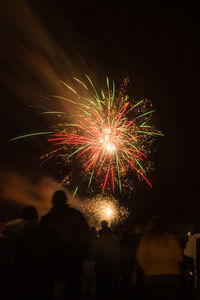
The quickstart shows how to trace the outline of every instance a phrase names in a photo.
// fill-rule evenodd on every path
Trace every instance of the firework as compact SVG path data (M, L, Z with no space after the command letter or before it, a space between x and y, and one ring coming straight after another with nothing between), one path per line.
M96 182L100 187L103 194L106 189L114 193L117 185L119 191L121 192L123 186L127 188L133 184L132 176L127 175L134 173L141 179L145 180L151 188L151 184L145 175L152 169L152 163L148 157L151 152L151 145L157 135L163 135L151 125L151 116L154 111L150 102L146 99L138 101L130 100L126 92L128 79L125 79L120 89L116 91L114 80L111 84L107 76L106 81L106 90L97 91L91 79L86 75L87 84L76 78L72 79L80 86L76 89L63 82L61 82L72 95L71 99L61 96L51 96L62 101L67 101L73 108L73 114L67 114L66 112L48 111L44 114L54 114L59 118L57 124L54 124L52 131L47 132L33 133L30 135L24 135L13 140L29 136L45 134L49 135L48 142L53 144L54 149L41 157L44 162L53 157L60 157L65 164L68 165L76 160L81 167L83 180L87 182L88 188L91 188L92 183ZM66 182L65 176L62 182ZM126 179L131 177L131 181Z
M110 196L102 195L100 194L91 199L84 200L82 206L82 210L86 218L89 225L99 229L101 228L101 222L105 220L107 221L109 226L116 225L125 221L127 218L129 214L128 209L122 206L120 206L119 202L114 197Z

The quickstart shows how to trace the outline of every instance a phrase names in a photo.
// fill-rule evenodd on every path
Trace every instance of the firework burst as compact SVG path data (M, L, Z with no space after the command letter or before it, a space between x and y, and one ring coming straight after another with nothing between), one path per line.
M114 197L100 194L91 199L84 200L82 206L82 210L86 218L89 225L99 229L101 228L101 222L105 220L107 221L109 226L116 225L120 223L123 223L127 218L129 214L129 213L128 209L122 206L120 206L119 202Z
M48 142L53 144L53 150L41 157L44 162L53 157L61 157L63 162L68 165L76 159L81 166L83 179L86 181L89 189L94 181L101 187L102 195L106 189L115 193L116 185L121 193L122 185L126 187L131 186L127 182L128 174L132 172L136 174L140 179L144 179L151 188L151 184L146 175L151 169L152 162L147 158L151 152L151 145L156 135L163 135L151 125L151 116L154 111L150 102L146 99L138 101L130 100L126 92L128 82L127 77L119 90L115 90L115 83L106 78L106 90L97 91L91 79L86 75L87 84L74 77L73 79L80 87L76 89L63 82L61 82L72 95L71 99L61 96L52 96L53 98L70 103L73 108L73 114L67 114L66 112L48 111L44 114L54 114L59 118L59 122L53 126L53 131L49 132L34 133L30 135L25 135L14 139L41 134L49 134ZM66 175L62 182L65 183L69 175Z

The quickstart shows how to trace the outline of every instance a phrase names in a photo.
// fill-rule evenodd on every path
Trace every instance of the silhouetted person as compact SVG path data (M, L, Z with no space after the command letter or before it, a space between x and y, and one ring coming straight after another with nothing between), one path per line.
M183 266L186 279L188 298L190 297L191 298L193 294L198 293L199 293L200 283L200 234L199 225L196 224L193 229L188 235L188 240L186 244L186 246L184 250L184 255Z
M108 226L108 222L105 220L104 219L101 223L102 228L99 232L99 234L101 237L108 236L112 236L112 231Z
M88 254L85 258L83 262L83 267L84 271L83 278L82 299L85 300L91 300L96 299L96 282L95 263L95 249L98 239L96 229L95 227L90 227L89 230L89 247Z
M99 232L99 237L96 249L96 295L97 299L102 300L113 299L116 285L116 278L117 262L119 251L118 245L113 236L111 230L108 226L108 222L104 221L102 223L102 228Z
M90 241L96 240L97 238L97 232L95 227L90 227L89 230Z
M196 256L196 278L197 294L199 298L200 296L200 238L197 238L196 245L196 251L197 255Z
M6 290L4 290L4 294L3 299L40 299L41 292L41 288L40 283L42 279L42 259L41 255L39 226L37 210L32 206L28 206L23 208L19 218L14 219L6 224L5 227L6 238L10 244L11 254L11 260L6 273L5 276L7 276L5 284Z
M71 207L67 203L67 198L65 194L62 190L58 190L53 194L52 201L53 206L50 210L41 220L41 228L52 245L53 249L49 256L49 262L53 272L52 277L54 281L54 289L56 289L55 293L59 299L58 293L62 293L62 288L67 288L67 295L68 299L80 299L81 291L82 262L87 252L88 242L88 234L89 228L85 219L82 213Z
M140 224L135 224L131 233L132 250L133 260L133 268L131 277L131 281L134 287L135 293L136 294L140 295L144 290L144 273L139 264L136 257L138 247L140 239L142 235L143 229Z
M120 249L119 262L119 271L120 287L121 287L120 291L121 293L124 297L126 300L129 294L130 296L132 284L131 281L134 264L133 245L132 236L128 230L125 230L119 242Z
M148 299L159 300L171 299L175 300L180 299L181 295L182 276L181 275L180 264L182 260L183 255L182 250L179 243L174 236L168 233L166 221L163 218L158 216L151 219L140 241L137 252L137 258L139 263L145 274L146 281L147 295Z

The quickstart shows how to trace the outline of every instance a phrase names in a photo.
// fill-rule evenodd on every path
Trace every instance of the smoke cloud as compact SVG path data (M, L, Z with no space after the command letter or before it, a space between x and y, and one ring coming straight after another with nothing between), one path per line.
M36 208L40 217L47 213L51 206L51 199L53 194L56 190L60 189L64 190L67 196L69 205L77 209L81 210L81 200L77 197L73 197L71 193L65 188L60 186L53 178L49 177L44 177L37 182L34 181L28 178L23 175L13 171L4 170L0 172L0 200L2 204L12 207L12 205L16 205L22 207L32 205ZM6 218L9 219L9 214Z

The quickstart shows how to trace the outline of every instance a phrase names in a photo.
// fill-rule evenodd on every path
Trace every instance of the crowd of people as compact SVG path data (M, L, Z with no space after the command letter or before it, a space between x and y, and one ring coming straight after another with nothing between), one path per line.
M194 300L198 299L200 252L199 248L200 235L197 230L182 243L171 233L164 218L158 215L152 218L142 233L134 231L126 230L122 233L118 234L112 231L107 222L103 220L101 230L97 231L94 227L89 227L82 213L68 205L66 194L61 190L57 190L52 197L52 209L39 220L37 210L32 206L24 207L19 217L6 223L2 232L0 242L0 265L1 269L0 288L0 300L13 300L36 299L60 300L69 299L90 300L153 299Z

